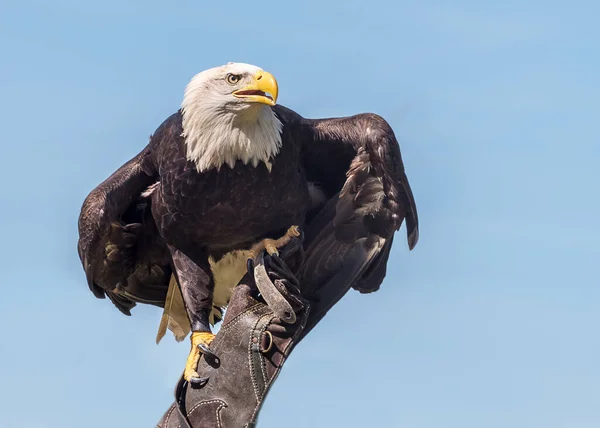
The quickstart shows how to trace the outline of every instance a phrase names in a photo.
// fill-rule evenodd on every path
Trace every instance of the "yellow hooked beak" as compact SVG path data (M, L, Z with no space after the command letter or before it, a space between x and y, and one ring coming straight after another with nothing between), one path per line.
M239 90L233 92L234 96L250 102L254 102L266 104L273 107L276 103L278 95L278 87L277 82L273 75L264 71L259 71L254 75L250 84Z

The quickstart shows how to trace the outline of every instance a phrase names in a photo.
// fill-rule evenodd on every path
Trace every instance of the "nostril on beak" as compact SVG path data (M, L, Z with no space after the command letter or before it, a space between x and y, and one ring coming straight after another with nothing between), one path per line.
M263 76L262 75L262 74L258 76L256 80L261 80Z

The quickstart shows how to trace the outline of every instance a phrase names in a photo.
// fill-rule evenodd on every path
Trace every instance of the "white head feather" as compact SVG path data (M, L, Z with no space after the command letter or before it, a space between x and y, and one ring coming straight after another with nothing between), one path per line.
M263 70L253 65L241 63L230 63L226 65L206 70L193 77L186 87L182 104L183 132L187 148L187 158L195 163L197 170L201 172L214 168L218 169L225 164L233 168L237 160L241 160L244 164L250 163L255 167L262 161L270 168L270 159L280 151L282 125L270 106L237 98L231 92L243 88L256 73ZM226 76L230 73L244 76L239 82L233 86L226 81Z

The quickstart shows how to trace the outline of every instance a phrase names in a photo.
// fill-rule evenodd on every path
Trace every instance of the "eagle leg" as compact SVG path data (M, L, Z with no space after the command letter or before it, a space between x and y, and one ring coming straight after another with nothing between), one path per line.
M206 261L202 266L197 264L181 251L169 245L177 282L180 288L186 311L191 327L191 347L184 370L184 379L194 385L200 385L206 380L200 378L197 372L198 363L203 354L210 365L220 364L218 357L210 350L209 346L215 336L211 332L209 320L209 316L213 308L213 300L214 284L207 256Z
M255 244L249 251L249 258L255 260L259 253L266 250L269 255L274 256L279 256L279 252L278 249L283 247L287 245L293 239L301 236L300 230L298 226L294 225L287 230L286 234L281 237L277 239L264 239Z

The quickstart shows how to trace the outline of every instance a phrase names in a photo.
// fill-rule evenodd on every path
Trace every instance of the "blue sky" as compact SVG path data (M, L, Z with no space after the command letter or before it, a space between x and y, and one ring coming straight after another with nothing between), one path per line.
M157 308L137 307L132 317L123 317L108 301L96 300L88 290L76 252L77 220L81 203L90 190L141 149L160 122L178 108L186 82L195 72L230 61L254 63L273 73L280 83L280 102L307 117L339 116L369 111L383 115L396 131L419 209L422 236L416 250L408 253L402 228L381 291L371 295L348 294L294 352L272 390L260 418L262 428L316 426L442 428L593 428L600 426L600 359L598 263L600 233L599 164L600 32L597 28L600 4L590 1L408 1L255 2L153 1L103 2L12 0L0 5L0 115L2 119L0 185L1 262L0 427L7 428L149 427L156 423L172 400L172 390L185 361L188 343L178 344L168 336L158 347L154 340L161 312Z

